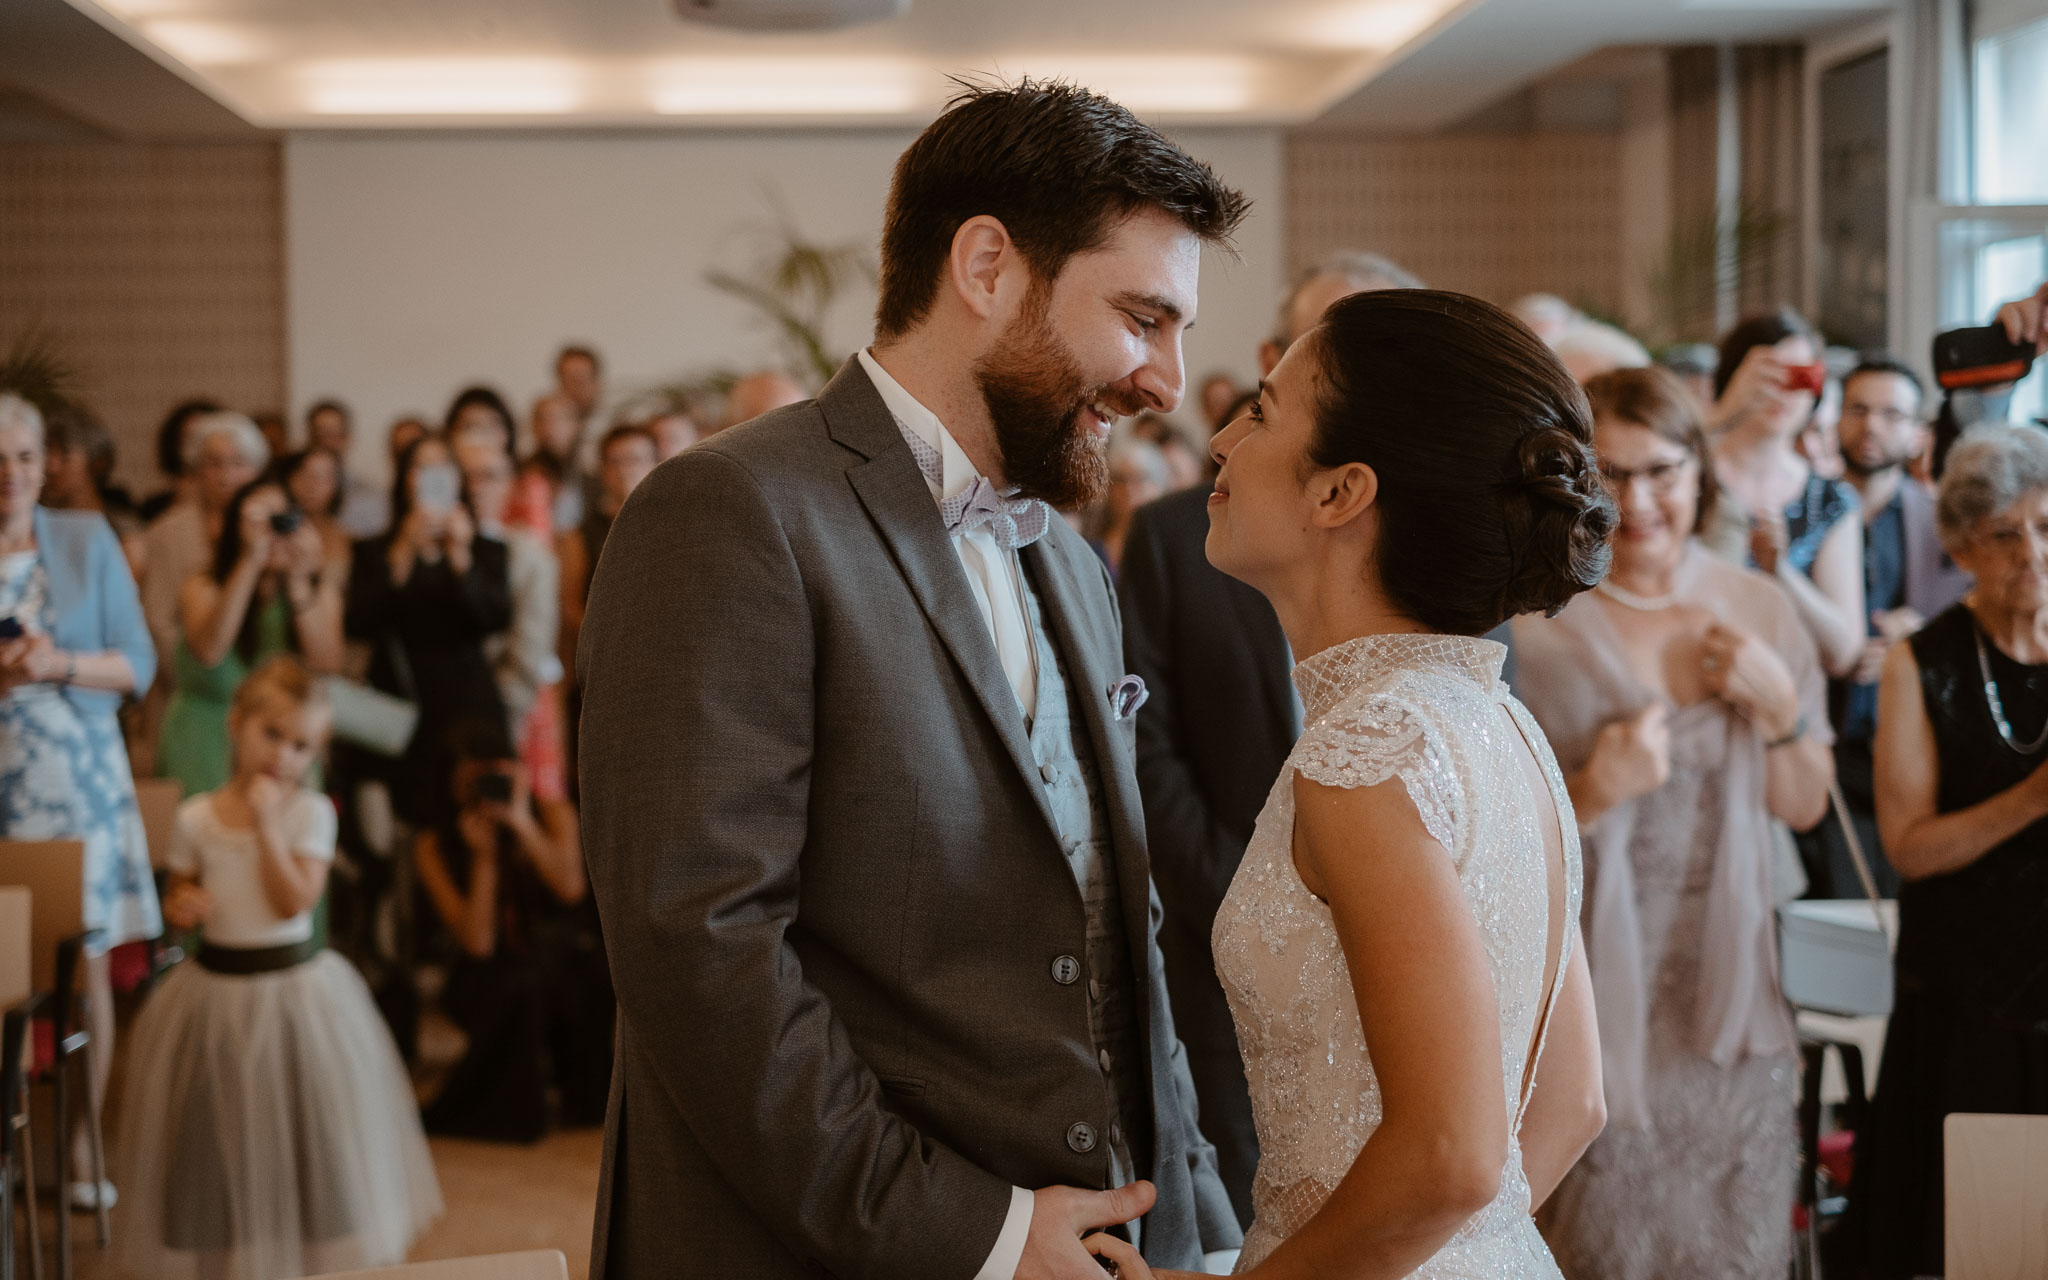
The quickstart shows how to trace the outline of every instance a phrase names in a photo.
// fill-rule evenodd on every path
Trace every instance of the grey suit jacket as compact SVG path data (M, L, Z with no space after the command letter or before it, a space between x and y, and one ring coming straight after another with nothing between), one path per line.
M593 1246L592 1276L971 1278L986 1259L1007 1213L1011 1186L1106 1185L1107 1152L1070 1150L1071 1125L1108 1126L1109 1086L1091 1050L1085 982L1057 982L1056 960L1085 955L1084 903L1057 840L1018 706L927 487L890 413L855 362L818 397L735 428L659 467L623 507L595 571L579 666L585 675L581 755L584 841L619 1001L618 1045ZM1108 690L1123 672L1118 617L1101 564L1062 521L1021 557L1081 703L1108 804L1153 1110L1130 1126L1135 1160L1161 1193L1142 1235L1153 1262L1183 1268L1240 1236L1199 1129L1184 1059L1168 1010L1133 762L1133 722L1113 719Z

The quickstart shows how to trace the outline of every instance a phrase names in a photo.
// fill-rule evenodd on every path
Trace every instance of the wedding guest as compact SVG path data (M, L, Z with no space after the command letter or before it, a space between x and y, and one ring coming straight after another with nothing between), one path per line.
M580 434L587 434L598 426L603 401L602 362L595 350L585 345L571 344L563 347L557 355L554 367L557 393L568 401L580 426Z
M331 398L318 401L308 409L306 419L308 448L324 449L333 456L340 470L340 507L335 520L351 540L374 536L384 531L388 523L388 492L356 475L351 463L353 436L353 416L347 404Z
M1643 367L1652 363L1648 352L1633 336L1614 326L1579 315L1550 345L1570 374L1582 384L1597 375L1618 369Z
M343 577L318 529L299 514L282 484L261 479L243 488L228 505L210 568L187 579L180 596L175 686L160 728L156 762L162 775L177 779L188 797L225 786L231 772L229 718L236 692L252 670L273 656L296 652L315 673L337 674L343 666Z
M145 537L147 574L140 584L144 611L161 657L167 666L174 655L178 628L178 602L185 580L210 565L229 503L269 463L269 451L254 423L244 415L226 410L196 414L184 431L186 495L149 526Z
M386 448L395 474L399 461L408 449L419 440L432 432L430 424L421 417L407 415L394 420L387 432ZM379 532L388 532L388 528Z
M1108 460L1110 481L1108 491L1097 513L1090 543L1115 577L1119 573L1135 510L1182 486L1174 484L1175 477L1158 445L1134 433L1122 436L1110 446Z
M1847 481L1857 490L1864 526L1863 580L1869 633L1854 672L1831 684L1831 714L1836 730L1835 755L1840 786L1883 897L1897 896L1898 877L1883 856L1876 823L1872 749L1877 727L1878 681L1887 651L1962 597L1970 580L1943 549L1937 530L1935 492L1907 470L1932 444L1922 413L1922 390L1913 369L1890 357L1872 355L1856 366L1843 380L1839 439ZM1828 897L1861 897L1862 888L1838 829L1832 823L1824 828L1829 872Z
M580 525L564 534L559 542L561 595L562 654L574 655L588 597L590 579L613 522L625 500L661 459L655 435L648 429L622 425L605 434L599 448L601 490L598 502L589 509Z
M85 406L69 401L57 401L44 409L46 476L41 505L54 510L94 511L104 516L120 538L125 558L139 579L143 562L144 528L140 514L128 491L111 483L116 454L113 441L103 422Z
M1422 280L1381 254L1343 249L1327 256L1297 276L1281 304L1273 335L1260 345L1259 358L1261 375L1269 375L1287 349L1316 322L1332 303L1355 293L1375 289L1424 287Z
M503 702L483 647L488 637L509 627L512 620L506 544L479 534L451 449L444 438L432 434L416 440L400 459L392 491L393 531L354 545L344 618L346 636L370 646L369 682L379 690L416 703L419 724L401 759L381 769L400 817L418 828L447 817L446 782L451 766L446 736L449 726L469 717L505 721Z
M730 426L750 420L774 409L797 403L805 399L808 393L791 376L779 370L769 369L755 372L741 378L728 390L725 425Z
M83 906L86 924L98 932L87 952L85 1017L94 1042L89 1105L100 1108L114 1059L114 1011L106 953L115 946L158 936L162 925L126 748L116 717L123 696L148 689L157 665L133 581L111 527L95 512L50 510L36 503L44 482L43 424L39 411L18 396L0 392L0 614L9 633L0 639L0 840L83 840L85 851ZM65 1191L73 1206L89 1210L114 1198L111 1183L81 1180ZM92 1169L83 1125L71 1157L73 1174Z
M485 655L491 666L506 713L507 728L537 796L554 802L567 796L565 730L560 685L563 671L557 652L560 612L559 566L553 549L541 543L529 530L506 524L514 487L513 462L494 429L473 427L456 436L455 453L480 534L506 544L512 625L485 640Z
M1771 575L1790 597L1818 648L1827 674L1850 675L1861 655L1866 631L1862 585L1862 528L1854 489L1818 474L1796 443L1815 411L1825 374L1819 341L1803 317L1787 309L1743 320L1721 342L1715 380L1717 399L1709 418L1715 469L1723 500L1706 540L1716 552Z
M443 1007L468 1037L467 1050L425 1112L426 1129L435 1134L530 1143L545 1135L557 1113L565 1126L591 1126L604 1121L612 1064L614 999L583 864L576 811L567 801L537 798L496 723L469 721L456 726L451 783L455 798L446 818L420 836L415 855L420 881L437 916L460 950L441 995Z
M320 536L326 562L338 568L338 580L344 580L354 539L341 522L344 511L344 472L338 455L317 444L275 460L269 472L284 489L292 507Z
M654 416L645 426L655 442L657 461L666 461L696 444L704 435L702 425L694 414L677 409Z
M289 426L283 415L273 410L255 412L251 417L263 437L271 455L275 457L284 455L292 450Z
M1229 412L1244 392L1231 375L1221 370L1208 375L1201 383L1198 402L1202 413L1203 423L1212 435L1233 420Z
M533 451L521 462L517 507L530 515L514 515L514 522L522 524L550 545L560 531L579 524L586 502L582 450L585 428L574 403L566 394L556 393L541 397L534 404L531 416ZM512 445L512 455L518 457L516 439Z
M196 398L177 403L162 421L155 436L155 450L158 469L169 482L167 487L142 501L139 512L145 524L152 523L186 495L186 430L196 417L221 411L223 406L208 398Z
M1697 541L1718 496L1696 404L1675 377L1659 368L1602 374L1586 387L1595 413L1595 452L1622 514L1609 577L1554 617L1524 616L1513 623L1525 698L1564 767L1585 848L1587 950L1602 1046L1609 1125L1544 1209L1541 1222L1562 1271L1573 1280L1782 1280L1793 1256L1789 1206L1795 1196L1797 1035L1777 982L1771 820L1809 827L1824 813L1831 764L1822 672L1792 605L1771 579L1712 557Z
M2048 731L2048 438L2034 428L1999 425L1967 431L1948 454L1935 517L1944 547L1976 581L1970 593L1887 654L1881 679L1875 758L1877 814L1888 856L1901 877L1895 993L1872 1112L1858 1131L1850 1211L1841 1226L1849 1276L1897 1280L1944 1271L1943 1122L1951 1112L2048 1115L2048 874L2048 769L2041 768Z
M314 674L287 656L259 666L237 693L227 731L234 741L232 780L178 808L169 857L165 914L181 929L204 929L195 960L177 966L147 1000L136 1026L117 1158L136 1195L116 1237L123 1273L171 1280L287 1276L399 1262L442 1204L405 1068L360 976L346 960L319 944L315 918L336 852L335 807L312 783L333 716Z

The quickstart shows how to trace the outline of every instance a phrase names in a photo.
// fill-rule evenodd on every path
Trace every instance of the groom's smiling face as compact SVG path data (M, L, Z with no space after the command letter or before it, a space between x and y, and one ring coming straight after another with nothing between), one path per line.
M1035 280L1019 311L976 363L973 372L991 418L1006 480L1024 496L1040 498L1061 509L1082 506L1099 499L1108 487L1107 442L1115 419L1148 410L1167 413L1179 405L1186 383L1180 343L1194 321L1201 241L1178 220L1155 207L1125 217L1099 246L1072 256L1052 281Z

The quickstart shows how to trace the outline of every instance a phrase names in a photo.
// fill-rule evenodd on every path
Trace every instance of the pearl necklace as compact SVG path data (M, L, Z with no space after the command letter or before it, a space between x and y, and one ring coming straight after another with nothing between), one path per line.
M2030 756L2039 753L2048 743L2048 725L2044 725L2042 732L2030 743L2022 744L2018 742L2007 718L1989 664L1984 632L1981 626L1974 628L1977 659L1988 709L1998 733L2008 747L2021 755Z
M1605 579L1596 585L1594 590L1626 608L1642 612L1656 612L1673 607L1680 602L1678 594L1673 592L1658 596L1646 596L1632 592L1613 583L1611 579Z

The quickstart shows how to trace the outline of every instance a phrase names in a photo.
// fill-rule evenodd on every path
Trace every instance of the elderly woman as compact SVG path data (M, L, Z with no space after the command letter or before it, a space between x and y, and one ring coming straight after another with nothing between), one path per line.
M1842 1226L1870 1278L1939 1274L1944 1266L1942 1124L1950 1112L2048 1114L2048 812L2048 560L2048 435L2033 428L1998 426L1973 429L1950 451L1937 505L1937 532L1956 563L1976 576L1973 592L1889 652L1881 680L1875 752L1877 815L1885 849L1901 876L1896 993L1871 1120L1859 1131L1850 1217Z
M1132 433L1120 437L1110 448L1108 457L1109 485L1090 543L1114 575L1119 573L1125 545L1136 510L1177 487L1169 461L1160 447L1151 440Z
M1797 1044L1791 1015L1778 989L1774 949L1772 819L1808 826L1822 815L1832 768L1821 669L1792 605L1769 578L1710 556L1694 536L1710 520L1716 493L1695 400L1667 370L1642 367L1603 374L1589 382L1598 460L1621 510L1609 578L1555 616L1516 618L1513 635L1524 697L1558 753L1584 836L1587 954L1598 1014L1609 1124L1545 1208L1541 1224L1564 1273L1576 1280L1782 1279L1793 1254L1787 1205L1795 1196Z
M1793 602L1830 675L1848 676L1860 658L1865 634L1862 529L1855 492L1840 479L1820 475L1800 443L1816 415L1827 382L1819 339L1805 319L1789 309L1743 320L1721 341L1715 378L1714 467L1725 498L1714 526L1704 532L1713 550L1772 576Z
M0 392L0 840L79 839L86 845L84 903L88 924L101 931L87 965L90 1028L98 1042L91 1100L97 1108L112 1064L113 1011L105 952L113 946L159 935L161 923L146 844L116 711L123 695L148 688L156 663L132 580L113 530L98 513L53 511L36 505L44 480L43 422L37 410L20 398ZM75 1202L90 1209L111 1187L85 1182L70 1190Z
M253 421L243 414L218 409L193 416L183 431L185 494L149 527L146 537L146 575L142 583L143 609L162 665L172 662L179 633L179 601L186 580L210 566L228 506L238 492L259 474L269 460L269 447Z

